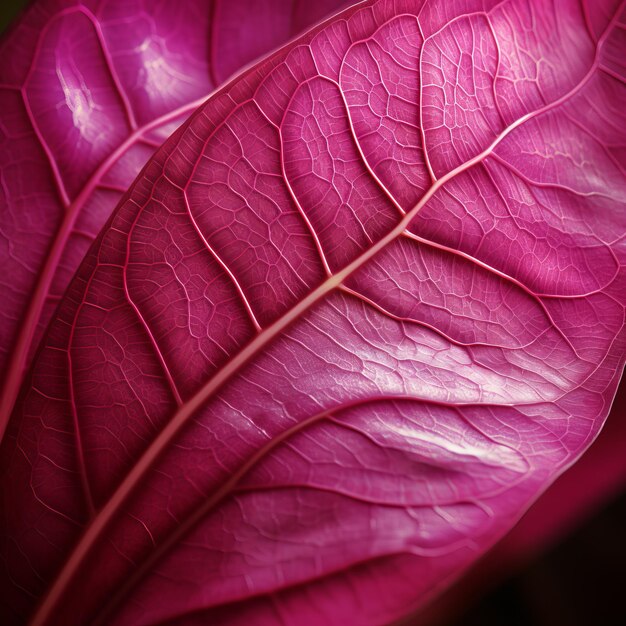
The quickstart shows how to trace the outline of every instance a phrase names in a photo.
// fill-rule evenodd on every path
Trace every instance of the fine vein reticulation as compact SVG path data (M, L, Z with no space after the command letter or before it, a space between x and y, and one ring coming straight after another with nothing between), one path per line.
M156 154L103 230L58 309L1 453L6 604L16 620L33 613L32 624L265 623L387 623L414 608L496 541L550 481L591 443L606 416L624 363L625 248L623 111L625 11L620 3L537 2L447 3L378 0L351 8L253 68L213 96Z
M12 60L0 69L0 100L3 106L1 161L4 196L0 232L7 245L0 250L0 262L7 271L3 286L8 294L0 327L0 437L1 441L25 373L52 314L80 261L122 196L157 147L221 84L233 73L345 3L334 0L313 3L291 0L287 12L283 1L270 0L261 13L245 1L231 7L221 0L188 3L185 8L170 0L161 5L160 10L148 15L139 1L117 6L115 2L58 2L54 0L38 0L3 43L2 56ZM239 39L231 38L235 28Z

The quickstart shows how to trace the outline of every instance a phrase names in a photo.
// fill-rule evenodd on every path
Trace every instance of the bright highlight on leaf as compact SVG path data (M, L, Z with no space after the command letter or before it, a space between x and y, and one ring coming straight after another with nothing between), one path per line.
M495 543L542 491L592 443L607 414L624 365L626 285L625 145L626 8L612 1L376 1L357 4L257 64L213 95L153 156L96 239L57 309L15 410L1 453L2 595L9 622L41 624L385 624L419 607ZM70 65L62 90L72 116L102 116L102 126L117 126L115 105L92 106L97 90L81 91L80 68ZM69 175L64 188L68 198L90 185ZM52 124L44 145L63 145L64 135ZM159 80L154 93L168 93Z
M52 314L85 253L117 203L157 147L225 80L252 60L268 52L347 2L343 0L277 0L225 2L221 0L169 0L150 6L137 0L92 2L76 0L37 0L1 46L0 82L2 195L0 265L3 269L2 286L5 293L0 331L0 441L25 374Z

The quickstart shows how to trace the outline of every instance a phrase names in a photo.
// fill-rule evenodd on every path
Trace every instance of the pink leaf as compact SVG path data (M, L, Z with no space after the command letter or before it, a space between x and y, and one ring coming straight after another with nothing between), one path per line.
M57 311L2 448L3 599L18 620L36 610L32 624L384 624L423 604L502 536L539 494L591 444L606 416L624 364L625 247L624 98L626 14L623 6L605 2L429 2L381 0L357 5L246 72L210 99L153 157L96 241Z
M307 2L300 0L238 0L232 3L221 0L168 1L145 6L140 0L122 1L39 0L32 6L2 44L0 75L0 152L1 182L0 249L1 283L4 299L0 329L0 436L1 440L25 371L56 306L87 249L121 197L158 145L220 84L249 61L275 48L346 1L338 0Z

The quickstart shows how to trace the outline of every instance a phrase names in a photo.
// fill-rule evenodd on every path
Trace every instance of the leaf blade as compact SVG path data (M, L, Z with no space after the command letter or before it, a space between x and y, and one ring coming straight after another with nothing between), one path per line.
M195 2L184 11L174 2L166 3L151 15L145 14L139 2L122 6L109 2L95 8L79 1L68 3L42 0L29 9L2 44L3 55L15 61L3 66L1 74L5 140L1 157L5 169L2 231L6 242L0 258L9 275L2 284L9 294L0 328L0 369L3 379L0 407L0 437L4 432L22 381L57 304L86 251L131 182L164 139L219 86L220 82L260 55L272 50L341 5L333 0L312 5L293 2L292 14L282 5L270 1L254 19L246 4L226 5L214 14L214 3ZM236 56L223 42L223 35L240 23ZM214 38L208 41L203 30L214 29Z
M112 523L105 536L131 560L144 560L147 574L116 618L122 623L172 618L196 610L205 618L225 613L237 624L247 597L270 623L286 605L303 616L325 608L318 590L315 605L307 608L301 600L308 591L357 580L363 607L354 607L351 595L339 592L339 621L349 608L365 620L384 621L408 610L417 595L426 599L436 584L461 568L505 531L538 492L590 442L606 412L602 404L615 390L623 358L623 304L617 302L622 276L610 271L600 287L604 307L613 297L616 309L602 319L602 339L584 359L577 352L589 348L588 328L598 302L582 281L580 292L515 290L512 282L476 264L468 251L455 266L439 242L437 255L427 252L428 238L403 233L416 216L421 234L427 211L451 214L458 200L493 183L510 209L521 184L497 164L481 165L494 150L505 160L537 135L523 132L540 118L543 136L551 139L555 111L586 90L596 91L596 69L543 107L521 114L494 144L440 177L396 226L381 236L367 209L376 185L366 185L334 91L314 80L323 58L308 67L313 79L298 78L281 112L273 98L267 98L264 127L256 113L263 91L287 66L296 74L307 70L307 54L352 26L357 41L398 17L385 2L361 9L311 35L306 44L273 58L211 101L159 155L133 190L135 202L123 205L80 275L60 317L76 312L76 301L101 306L121 279L116 266L138 266L134 290L153 285L136 302L143 308L163 291L170 271L183 283L208 275L207 259L198 271L196 258L209 259L188 216L219 220L229 211L247 225L247 234L234 222L196 222L222 259L233 241L239 246L227 264L249 293L259 293L250 304L264 311L270 333L255 335L247 320L231 361L216 363L189 319L185 332L195 340L204 358L191 400L170 422L165 390L145 418L164 412L164 428L128 475L119 470L123 487L113 487L114 508L104 486L101 497ZM288 192L273 220L251 221L254 211L267 210L274 171L286 175L312 225L324 223L324 209L331 206L332 226L353 246L349 256L320 236L320 245L336 273L317 287L323 267L312 242L304 249L305 226ZM293 246L319 270L308 274L309 295L298 297L298 281L288 290L290 268L276 263L257 285L248 278L269 265L262 255L287 246L279 237L287 216ZM246 485L214 512L197 506L235 477L267 442L280 442L294 422L314 430L295 437L244 476ZM290 106L301 114L285 121L310 133L300 135L310 151L290 158L302 177L281 168L271 124ZM85 350L83 382L90 382L103 365L94 366L93 343L113 358L116 352L93 334L93 310L80 324ZM475 308L449 303L450 321L438 316L435 330L403 294L422 293L430 309L443 308L437 298L447 293L452 303L463 295ZM94 534L92 560L108 563L97 581L113 587L126 570L99 546ZM169 538L179 536L149 503L159 501L168 493L168 510L178 529L199 522L175 551L167 552ZM231 321L248 319L225 280L206 320L225 303ZM380 604L381 561L400 569L384 588L396 599L389 605ZM159 327L159 345L176 330L175 318L164 323L163 308L151 318ZM129 435L94 436L91 450L110 449ZM168 354L181 381L191 377L174 348L181 342L172 340ZM334 182L320 201L305 182L318 176ZM121 507L131 484L125 475L144 483L136 501ZM143 372L121 376L125 384L160 376L143 365ZM83 406L84 426L97 431L102 420ZM342 149L328 160L323 137L340 141ZM216 194L222 163L228 163L229 187ZM480 324L499 322L503 332L488 328L489 346L479 334ZM583 197L599 211L618 216L613 205ZM382 301L395 288L392 304L405 308L390 316ZM358 272L377 265L379 287L371 294L372 277ZM88 566L76 584L96 588ZM181 589L163 582L193 572ZM258 176L241 193L250 164ZM368 412L349 410L356 399L368 404ZM574 418L582 405L594 424ZM115 323L111 330L120 340L127 323ZM335 289L352 275L351 293ZM504 256L513 269L507 276L520 272L513 255ZM127 329L123 337L127 351L136 344ZM517 308L527 321L513 331ZM103 313L111 319L118 307L107 303ZM334 473L315 473L318 465L335 467ZM614 239L601 245L624 254ZM360 296L368 289L379 310ZM176 243L184 242L189 256L182 258ZM452 280L447 290L437 292L439 281ZM87 299L87 276L97 284ZM229 205L237 191L247 202ZM393 286L404 273L409 287ZM573 309L579 324L565 325ZM113 466L93 456L93 466ZM162 561L150 561L164 545ZM238 154L236 138L247 137ZM92 385L82 392L93 402ZM268 234L258 242L260 224ZM462 324L472 320L473 336ZM401 482L405 470L415 481ZM158 471L144 472L153 461ZM207 371L218 372L206 384ZM248 260L237 265L244 249ZM544 308L532 304L531 292ZM148 361L138 352L133 361ZM187 428L174 440L178 426Z

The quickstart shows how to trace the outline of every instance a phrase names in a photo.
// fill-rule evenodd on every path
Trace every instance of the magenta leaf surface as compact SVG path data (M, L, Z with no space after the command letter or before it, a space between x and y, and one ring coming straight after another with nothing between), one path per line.
M432 2L382 0L353 7L257 65L212 97L152 158L95 242L52 321L1 450L3 600L8 623L33 615L32 624L385 624L421 605L501 537L540 493L592 443L607 414L624 365L626 285L625 143L626 12L623 3L570 1Z
M2 44L0 74L0 166L1 170L0 265L3 269L0 285L4 295L0 323L0 440L25 373L44 329L84 254L126 189L161 142L221 83L245 64L277 47L342 4L345 0L304 1L300 0L190 0L169 0L152 5L138 0L79 1L75 0L37 0Z

